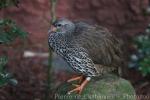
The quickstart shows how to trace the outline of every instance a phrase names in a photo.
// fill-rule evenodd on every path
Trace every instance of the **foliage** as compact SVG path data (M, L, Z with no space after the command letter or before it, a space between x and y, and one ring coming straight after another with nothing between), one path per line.
M18 37L25 38L26 38L27 34L27 33L22 30L19 26L17 26L15 22L10 19L0 19L0 44L3 44L10 43ZM8 61L8 58L4 56L3 56L1 57L0 58L0 87L5 85L9 83L13 85L16 85L17 83L18 82L14 79L13 78L11 74L7 72L5 67ZM15 5L17 6L19 2L18 0L0 0L0 9L5 8L10 6Z
M140 61L139 65L140 65L139 69L143 74L145 76L149 74L150 74L150 57L146 57L141 61Z
M150 31L150 28L148 28L146 29L147 33L146 34L140 35L136 37L135 36L134 43L135 47L136 45L137 53L132 55L131 56L131 61L130 65L132 62L132 67L135 67L133 68L137 67L138 69L139 70L140 70L143 75L143 76L150 75L150 36L148 32Z
M27 33L23 31L20 27L15 24L15 22L10 19L1 19L0 22L0 41L1 45L3 42L3 44L12 42L14 40L18 37L25 38L27 35ZM8 60L8 58L4 56L2 57L0 57L0 86L6 85L8 83L15 85L17 84L17 81L11 77L13 76L5 70L5 65L7 64Z
M143 11L143 15L146 16L150 16L150 6L146 7L148 8L141 10Z
M0 22L0 43L8 43L12 41L16 38L18 37L25 38L27 35L27 33L25 32L19 27L15 24L15 22L10 19L1 19Z
M20 27L15 24L15 22L10 19L1 19L0 22L0 44L10 43L18 37L25 38L27 35L27 33L23 31ZM2 57L0 57L0 86L6 85L8 83L15 85L17 84L17 81L11 77L13 76L5 70L5 65L7 64L8 60L8 58L4 56Z
M27 35L27 33L23 31L20 27L15 24L15 22L10 19L1 19L0 22L0 43L4 43L3 44L12 42L14 40L18 37L25 38ZM6 85L8 83L15 85L17 84L17 81L11 77L13 76L5 70L5 65L7 64L8 60L8 58L4 56L2 57L0 57L0 86Z
M4 56L2 57L0 57L0 87L6 85L8 83L15 85L17 84L17 81L14 79L13 79L11 74L7 72L6 73L5 66L7 64L8 60L8 58Z
M13 5L18 6L19 0L0 0L0 9L3 8L5 8Z

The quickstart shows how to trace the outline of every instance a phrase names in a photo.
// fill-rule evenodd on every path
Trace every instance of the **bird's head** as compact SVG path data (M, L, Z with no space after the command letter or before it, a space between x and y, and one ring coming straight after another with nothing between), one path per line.
M59 32L63 34L70 34L75 31L75 24L69 20L64 18L59 18L61 19L58 19L52 24L51 29L50 31L53 32Z

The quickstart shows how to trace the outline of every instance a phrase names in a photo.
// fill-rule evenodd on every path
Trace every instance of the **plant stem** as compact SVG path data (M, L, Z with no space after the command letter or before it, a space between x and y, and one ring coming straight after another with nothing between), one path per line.
M50 0L51 2L51 23L53 23L56 19L56 8L57 0Z
M52 80L51 75L51 70L52 64L51 66L52 62L52 51L53 50L49 49L49 54L48 63L47 76L47 84L45 96L45 100L50 100L49 93L50 95L51 85L51 78ZM51 13L50 11L51 17L51 21L50 26L56 19L56 15L55 11L56 13L56 8L57 0L49 0L49 1L51 5L51 10L50 8Z

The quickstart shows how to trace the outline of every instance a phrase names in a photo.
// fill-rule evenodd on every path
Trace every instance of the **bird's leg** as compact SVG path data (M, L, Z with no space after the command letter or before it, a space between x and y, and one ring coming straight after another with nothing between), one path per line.
M74 77L68 80L67 81L67 82L71 82L77 80L79 80L80 84L83 79L83 76L76 76L78 77Z
M80 84L82 85L75 85L76 88L68 92L68 94L71 94L73 92L78 92L78 94L81 94L82 91L85 86L90 80L92 78L88 77Z

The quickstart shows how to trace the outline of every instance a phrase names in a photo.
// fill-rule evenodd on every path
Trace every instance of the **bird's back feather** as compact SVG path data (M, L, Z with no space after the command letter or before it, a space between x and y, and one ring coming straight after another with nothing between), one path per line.
M76 22L76 32L73 33L74 37L74 41L79 45L87 50L89 55L93 61L94 63L99 64L111 66L115 66L118 67L122 61L122 57L121 44L122 42L109 32L106 28L99 26L94 25L96 26L89 25L85 23L81 22Z

